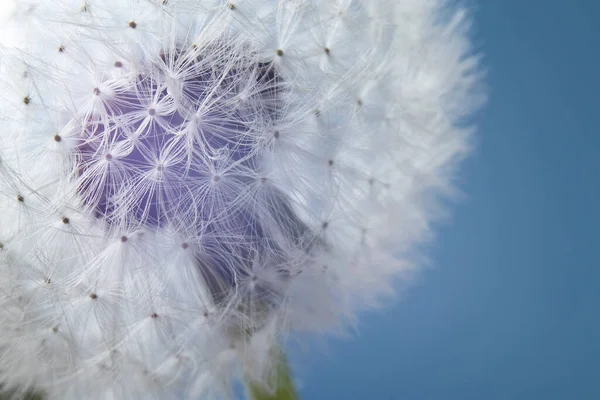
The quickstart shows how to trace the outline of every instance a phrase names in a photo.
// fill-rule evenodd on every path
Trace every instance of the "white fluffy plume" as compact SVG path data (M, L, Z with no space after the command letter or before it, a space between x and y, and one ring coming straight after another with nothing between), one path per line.
M415 246L427 238L441 198L452 193L452 178L458 162L468 153L470 130L462 124L478 105L480 73L467 37L468 21L463 10L452 8L440 0L28 0L7 6L0 34L0 265L0 381L8 387L35 388L56 399L120 399L221 398L231 396L232 381L246 374L257 380L269 374L269 349L287 333L302 331L326 332L342 328L361 309L373 306L380 296L393 293L391 280L412 269Z

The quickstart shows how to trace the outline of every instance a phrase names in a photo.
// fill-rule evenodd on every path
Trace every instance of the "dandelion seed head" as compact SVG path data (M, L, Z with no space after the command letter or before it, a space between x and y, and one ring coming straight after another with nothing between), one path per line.
M54 398L225 398L230 395L232 381L243 375L262 381L270 373L269 349L281 338L293 332L342 330L361 309L374 307L383 296L393 294L392 278L405 276L415 269L414 247L430 237L431 223L439 214L440 198L453 194L452 178L459 160L468 152L470 128L463 122L479 104L477 60L471 56L464 12L450 13L446 1L349 1L95 0L19 1L0 24L0 193L0 381L8 387L39 388Z

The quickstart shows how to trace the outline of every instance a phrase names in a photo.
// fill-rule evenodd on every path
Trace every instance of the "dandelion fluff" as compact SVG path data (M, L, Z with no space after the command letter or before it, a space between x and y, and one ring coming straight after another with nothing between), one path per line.
M341 329L361 309L374 306L380 297L392 293L391 280L412 270L415 246L428 238L440 198L451 194L455 167L468 151L470 130L463 122L480 103L478 61L470 55L465 13L439 0L416 1L206 0L28 0L4 8L0 56L0 380L7 387L42 390L55 399L101 398L230 398L232 383L242 375L265 380L271 369L269 351L287 332L327 332Z

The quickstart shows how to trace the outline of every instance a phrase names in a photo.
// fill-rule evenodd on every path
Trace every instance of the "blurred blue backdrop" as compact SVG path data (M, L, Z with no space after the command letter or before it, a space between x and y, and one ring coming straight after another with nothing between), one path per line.
M477 47L484 51L491 100L476 121L479 125L478 150L462 169L461 186L469 198L453 208L453 219L437 228L437 239L427 250L434 262L400 300L382 312L365 315L360 321L358 337L346 340L328 340L326 346L311 347L307 355L294 358L295 376L300 380L303 400L356 399L486 399L555 399L600 400L600 233L600 138L598 130L600 114L600 29L598 25L600 1L509 0L481 0L475 3L475 34Z

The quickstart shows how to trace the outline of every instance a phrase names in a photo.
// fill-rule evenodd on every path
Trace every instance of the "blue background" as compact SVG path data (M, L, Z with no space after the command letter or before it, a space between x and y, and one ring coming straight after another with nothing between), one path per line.
M598 25L599 1L481 0L476 3L474 36L478 47L485 53L490 101L476 121L479 126L477 151L463 166L460 185L469 197L453 208L453 220L438 227L436 241L426 249L433 259L433 267L425 270L416 284L383 312L365 315L360 321L358 338L328 341L326 346L313 346L307 355L295 357L294 367L305 400L344 399L483 399L600 399L600 265L599 261L600 193L600 139L598 129L600 114L600 29Z

